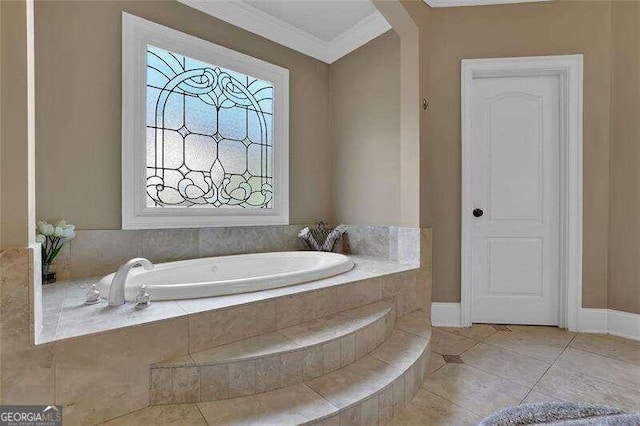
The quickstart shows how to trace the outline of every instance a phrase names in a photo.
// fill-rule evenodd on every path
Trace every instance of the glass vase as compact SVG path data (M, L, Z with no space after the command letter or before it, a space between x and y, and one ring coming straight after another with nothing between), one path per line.
M54 267L52 264L44 263L42 265L42 283L43 285L55 283L56 281L56 272Z

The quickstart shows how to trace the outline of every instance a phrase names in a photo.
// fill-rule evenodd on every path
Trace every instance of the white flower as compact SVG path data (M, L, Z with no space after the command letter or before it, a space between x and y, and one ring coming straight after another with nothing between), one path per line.
M57 227L63 228L68 225L67 224L66 220L62 219L55 224L56 228Z
M47 225L48 225L47 222L43 221L38 221L37 224L37 228L40 233L44 233L45 230Z
M65 230L61 227L56 226L54 229L53 236L58 237L63 237L64 231Z
M73 227L64 227L62 231L62 237L66 239L71 239L75 237L75 232Z
M54 233L55 229L53 225L46 223L45 223L42 230L41 231L42 234L46 236L50 236L54 235Z
M44 244L46 240L46 238L45 236L41 234L37 234L35 238L35 240L37 243Z

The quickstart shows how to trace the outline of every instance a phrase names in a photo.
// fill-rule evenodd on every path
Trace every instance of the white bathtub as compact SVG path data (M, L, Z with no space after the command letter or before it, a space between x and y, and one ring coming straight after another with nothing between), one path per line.
M341 254L332 253L300 251L296 252L279 252L216 257L156 264L153 270L146 270L140 267L132 268L125 285L125 300L134 301L140 285L145 284L152 300L169 300L211 297L264 290L293 285L338 275L352 269L354 265L351 259ZM101 295L107 298L114 272L102 278L98 284Z

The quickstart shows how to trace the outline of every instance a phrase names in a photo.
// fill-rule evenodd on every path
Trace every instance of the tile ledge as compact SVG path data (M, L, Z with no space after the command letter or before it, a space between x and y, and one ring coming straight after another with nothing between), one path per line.
M107 308L105 300L95 305L83 305L84 292L101 277L65 280L49 286L43 286L44 326L37 337L36 345L44 344L99 334L110 331L121 331L147 324L245 305L249 305L303 293L307 293L328 288L419 269L419 263L402 263L386 259L357 255L350 255L355 264L354 269L340 275L320 280L284 287L243 294L205 298L162 301L155 301L150 308L136 312L131 302L119 307ZM64 286L65 297L47 305L47 295ZM48 329L55 328L55 333L43 333L44 328ZM79 310L87 311L79 314ZM70 324L67 328L65 322Z

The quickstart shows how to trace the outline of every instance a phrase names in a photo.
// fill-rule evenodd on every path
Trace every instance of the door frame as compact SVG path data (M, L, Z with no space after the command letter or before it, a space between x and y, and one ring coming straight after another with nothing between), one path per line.
M583 54L572 55L477 59L465 59L461 61L461 173L461 314L460 322L463 327L471 326L472 287L471 270L471 230L472 222L470 213L473 208L471 196L471 139L471 85L474 79L497 77L521 77L549 75L559 76L560 120L560 298L559 326L573 330L577 329L578 312L582 305L582 241L583 199Z

